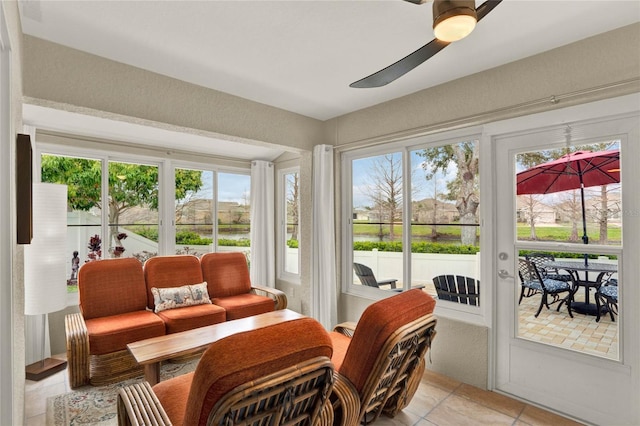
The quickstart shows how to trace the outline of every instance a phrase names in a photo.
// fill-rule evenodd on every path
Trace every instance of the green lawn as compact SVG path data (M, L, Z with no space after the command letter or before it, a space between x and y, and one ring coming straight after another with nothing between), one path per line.
M571 233L571 225L563 226L536 226L536 236L539 241L569 241ZM354 223L353 228L353 234L356 236L379 236L381 231L383 236L389 236L389 226L364 223ZM456 225L436 225L436 230L438 234L438 238L442 240L459 240L461 227ZM412 237L419 239L430 239L432 231L432 226L428 225L414 225L412 228ZM608 239L609 243L619 243L621 240L621 227L609 227L608 231ZM526 224L519 223L517 226L518 239L523 240L529 239L530 233L530 227ZM587 231L590 241L594 242L599 240L599 229L595 224L589 224ZM394 232L397 239L400 239L403 225L399 223L394 226ZM583 229L579 228L578 232L580 241Z

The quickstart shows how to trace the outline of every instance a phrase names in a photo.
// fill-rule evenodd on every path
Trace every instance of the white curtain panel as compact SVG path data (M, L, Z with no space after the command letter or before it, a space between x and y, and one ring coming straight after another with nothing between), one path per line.
M252 283L275 288L275 275L274 210L275 206L274 195L274 167L272 163L265 161L252 161L251 166L251 229L250 234L251 242L250 265L250 276Z
M335 254L334 190L333 148L329 145L316 145L313 151L312 236L312 269L311 304L312 316L320 322L327 330L331 330L337 323L336 271Z

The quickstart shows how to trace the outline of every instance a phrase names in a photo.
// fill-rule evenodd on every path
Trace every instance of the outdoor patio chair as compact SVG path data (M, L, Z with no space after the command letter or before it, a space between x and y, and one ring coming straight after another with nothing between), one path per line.
M387 279L378 281L374 275L372 269L365 265L358 263L353 262L353 268L360 281L362 285L378 288L389 285L391 289L395 289L398 291L401 291L401 289L396 289L396 284L398 280L396 279Z
M538 317L544 305L549 309L549 304L558 303L557 310L558 312L563 303L566 303L570 317L573 318L571 310L572 288L567 282L548 278L543 278L538 269L535 263L530 260L519 258L519 276L521 284L521 292L519 302L520 303L524 297L525 291L532 290L541 294L541 302L534 317ZM561 299L559 295L566 292L568 295ZM547 301L549 296L553 298L552 302Z
M146 381L125 387L119 391L117 401L118 425L155 425L159 426L204 425L315 425L330 426L333 422L332 408L329 400L334 382L334 370L330 358L332 354L331 340L321 324L312 318L305 317L241 333L234 334L215 342L204 352L194 372L162 381L152 387Z
M437 293L438 299L476 306L480 305L479 296L479 291L480 281L470 277L455 275L441 275L433 278L433 282Z
M371 423L382 414L393 417L411 402L425 370L425 356L435 336L436 319L432 315L436 302L429 294L417 289L413 289L392 296L372 304L366 308L357 324L351 323L338 324L330 334L334 352L332 360L336 370L336 381L332 397L335 425L347 426Z
M565 281L568 282L572 280L571 274L563 273L559 272L557 268L546 265L549 262L555 261L555 257L551 254L538 252L531 253L525 254L525 259L529 260L536 264L537 267L543 278L549 278L561 281Z
M387 279L378 281L374 275L372 270L365 265L358 263L354 263L353 266L354 270L360 281L362 285L377 288L381 288L381 286L389 285L391 290L397 292L404 291L400 288L396 288L397 279ZM425 287L424 285L416 285L411 287L413 289L421 289Z
M609 313L612 322L616 321L613 314L618 315L618 285L617 279L610 279L608 285L603 285L597 290L595 295L597 310L596 322L600 321L602 309L605 307Z

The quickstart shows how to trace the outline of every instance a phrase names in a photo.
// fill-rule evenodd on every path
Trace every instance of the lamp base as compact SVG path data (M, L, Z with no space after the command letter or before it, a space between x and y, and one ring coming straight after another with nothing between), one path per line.
M53 358L47 358L45 359L26 366L26 380L39 381L56 373L65 369L67 365L67 361Z

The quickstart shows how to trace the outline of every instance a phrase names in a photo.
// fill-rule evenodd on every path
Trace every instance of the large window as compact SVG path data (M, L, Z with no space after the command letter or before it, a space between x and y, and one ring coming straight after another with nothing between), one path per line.
M241 251L248 255L250 246L250 198L251 178L249 174L226 173L218 173L218 217L217 221L218 225L217 251Z
M281 198L282 205L281 212L282 216L281 223L282 223L281 230L282 264L281 271L285 274L299 275L300 266L299 245L300 227L299 223L300 205L300 176L298 168L281 171L280 176L280 180L283 196Z
M175 183L175 236L176 254L191 254L199 256L212 250L214 234L214 200L214 173L211 171L181 168L176 168L174 173Z
M39 147L40 181L68 185L68 217L67 224L69 261L67 266L68 290L74 293L77 289L77 273L80 266L86 262L113 257L136 257L142 262L159 254L191 254L199 256L209 251L242 251L248 254L250 246L250 177L248 170L220 171L198 165L191 167L184 162L178 167L173 167L171 161L159 160L154 164L121 154L116 161L105 153L69 155L70 149L51 145ZM174 182L174 188L163 186L163 182Z
M371 287L378 287L379 291L420 288L437 297L433 282L434 277L445 274L460 275L479 280L479 223L480 203L479 180L479 142L475 136L448 140L430 140L416 145L415 141L385 151L368 149L346 153L343 157L344 179L348 179L351 190L344 199L349 208L345 212L348 228L344 229L348 239L346 248L352 254L345 271L349 269L347 289L356 292L370 292Z

